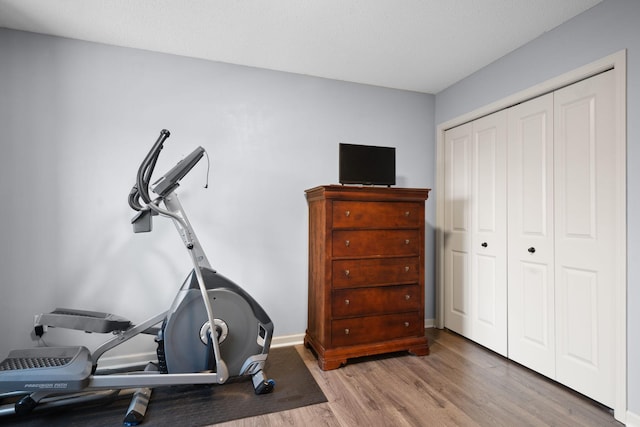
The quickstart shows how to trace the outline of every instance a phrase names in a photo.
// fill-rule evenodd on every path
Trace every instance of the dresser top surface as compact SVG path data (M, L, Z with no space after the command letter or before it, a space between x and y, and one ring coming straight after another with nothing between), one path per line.
M404 201L425 201L431 189L417 188L382 187L345 185L324 185L305 190L306 196L308 201L325 199L344 200L383 201L401 200Z

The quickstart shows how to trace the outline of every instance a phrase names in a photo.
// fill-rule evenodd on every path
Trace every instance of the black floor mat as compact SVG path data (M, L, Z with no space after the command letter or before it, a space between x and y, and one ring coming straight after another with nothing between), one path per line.
M144 421L143 426L204 426L242 418L287 410L328 401L306 367L294 347L284 347L270 350L265 370L268 376L277 382L273 393L262 395L255 395L250 378L214 386L186 386L159 388L154 390ZM0 425L32 427L71 426L121 426L130 401L126 398L116 400L105 406L67 408L48 413L35 413L25 417L11 416L0 417Z

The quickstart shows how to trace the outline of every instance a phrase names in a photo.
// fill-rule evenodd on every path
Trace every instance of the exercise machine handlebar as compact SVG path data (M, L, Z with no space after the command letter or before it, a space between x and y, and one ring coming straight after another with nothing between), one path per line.
M136 178L136 183L132 188L129 195L129 204L131 208L137 211L141 211L150 207L153 202L149 193L149 184L158 159L164 143L170 135L169 130L163 129L160 134L157 140L140 165ZM178 162L174 167L157 180L152 189L160 198L165 198L179 185L179 181L195 166L205 153L205 149L199 146L183 159ZM142 198L143 204L138 201Z
M129 204L131 208L137 211L143 210L144 208L140 203L138 199L142 199L145 205L149 205L152 201L148 191L149 183L161 150L166 139L170 136L170 132L166 129L162 129L158 138L140 165L137 175L135 184L129 194Z

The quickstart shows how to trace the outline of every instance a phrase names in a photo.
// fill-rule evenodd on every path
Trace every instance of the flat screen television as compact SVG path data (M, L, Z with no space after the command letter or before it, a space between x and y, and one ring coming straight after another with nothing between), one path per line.
M396 184L395 157L395 147L385 147L353 144L339 143L339 180L340 184L381 185L391 186Z

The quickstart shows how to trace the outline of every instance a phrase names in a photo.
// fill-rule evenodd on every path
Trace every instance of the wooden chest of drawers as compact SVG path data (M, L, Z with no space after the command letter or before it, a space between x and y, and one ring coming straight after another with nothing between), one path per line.
M424 331L424 205L429 189L384 188L329 185L306 190L309 212L309 278L308 325L304 343L316 352L320 368L324 370L339 368L351 358L405 350L417 355L426 355L430 351Z

